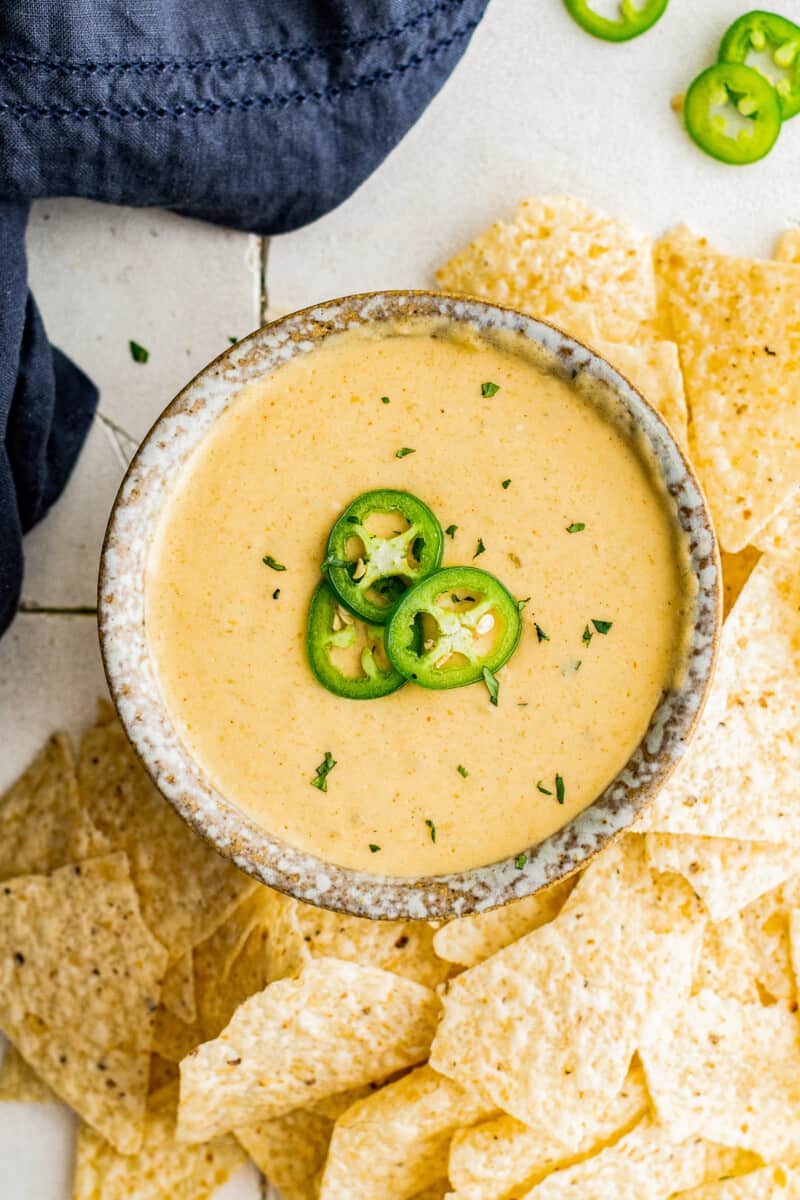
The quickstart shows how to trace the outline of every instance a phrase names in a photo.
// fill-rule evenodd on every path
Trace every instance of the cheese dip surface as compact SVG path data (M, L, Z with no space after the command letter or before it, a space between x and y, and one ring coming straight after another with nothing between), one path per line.
M603 792L638 744L662 695L682 668L688 575L682 538L645 450L629 439L590 394L554 374L542 359L502 343L417 325L376 335L358 331L331 337L241 391L176 477L147 566L146 621L163 692L188 747L221 793L287 843L338 865L399 877L461 871L517 854L561 827ZM369 702L333 695L313 677L306 651L306 621L331 527L355 496L373 489L399 489L423 500L445 530L442 567L474 565L496 576L523 606L520 644L496 676L500 688L496 706L485 683L433 691L410 683Z

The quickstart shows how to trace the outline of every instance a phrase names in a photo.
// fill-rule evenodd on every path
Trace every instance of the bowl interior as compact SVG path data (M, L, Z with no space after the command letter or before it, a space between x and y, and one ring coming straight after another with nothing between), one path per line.
M114 703L133 746L158 788L195 830L245 871L265 883L308 902L367 917L441 919L490 908L527 895L578 870L615 835L629 827L680 759L701 711L713 671L721 607L719 558L711 523L699 485L666 426L629 383L601 357L552 326L507 309L476 300L425 292L386 292L334 300L291 315L253 333L206 367L168 406L140 447L123 481L111 515L102 554L99 585L99 629L104 664ZM145 576L149 546L176 472L245 385L333 335L361 325L396 325L417 318L465 325L488 337L523 337L545 355L552 369L565 378L605 390L627 435L645 439L684 535L696 588L682 683L665 693L639 746L615 779L591 805L556 833L534 847L518 847L529 855L524 871L515 868L514 857L465 872L413 879L367 874L329 864L276 838L218 792L183 742L160 690L145 623Z

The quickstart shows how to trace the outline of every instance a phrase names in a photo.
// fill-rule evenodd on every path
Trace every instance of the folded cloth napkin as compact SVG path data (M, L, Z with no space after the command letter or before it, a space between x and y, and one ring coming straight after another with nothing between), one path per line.
M40 519L62 490L92 419L98 393L85 375L49 343L25 279L24 232L28 201L41 196L78 195L121 204L163 207L233 227L268 234L294 229L333 208L370 174L422 112L458 60L481 17L488 0L2 0L0 20L0 634L16 612L22 576L22 533Z

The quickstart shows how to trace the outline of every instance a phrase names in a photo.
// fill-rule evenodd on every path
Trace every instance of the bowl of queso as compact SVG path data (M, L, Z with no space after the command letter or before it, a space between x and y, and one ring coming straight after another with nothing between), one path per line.
M697 722L712 677L720 618L720 571L716 542L700 487L666 425L631 384L597 354L545 322L481 301L426 292L390 292L337 299L283 318L234 345L199 374L165 409L134 457L112 510L101 561L98 622L106 674L122 723L156 786L194 828L242 869L299 899L367 917L440 919L493 907L532 893L578 870L615 835L632 825L681 758Z

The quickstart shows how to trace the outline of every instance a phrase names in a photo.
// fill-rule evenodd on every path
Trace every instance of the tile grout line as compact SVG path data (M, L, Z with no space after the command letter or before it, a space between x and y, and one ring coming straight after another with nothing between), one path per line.
M270 238L262 236L259 240L260 244L259 259L259 324L264 325L268 319L269 297L267 280Z
M30 615L82 616L97 617L97 608L92 606L57 606L41 605L31 601L20 600L16 611L21 614Z

